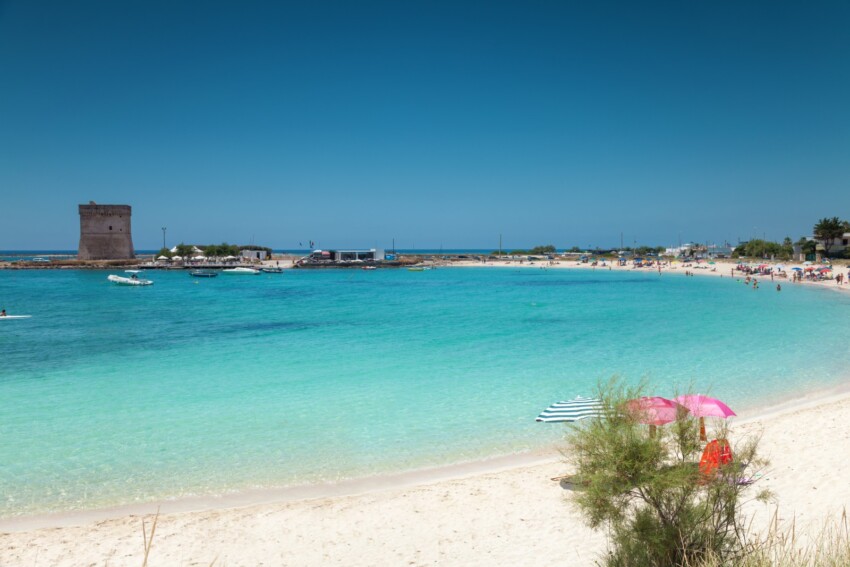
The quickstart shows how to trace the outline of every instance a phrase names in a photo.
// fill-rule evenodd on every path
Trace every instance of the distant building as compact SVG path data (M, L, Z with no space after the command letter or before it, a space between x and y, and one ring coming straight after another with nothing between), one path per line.
M312 261L352 262L359 262L382 261L385 259L385 254L383 249L371 249L367 250L314 250L308 258Z
M87 205L79 205L80 225L80 239L78 249L78 259L85 260L131 259L135 257L131 233L131 207L127 205L97 205L92 201Z
M267 259L269 253L265 250L258 250L243 249L241 252L241 257L245 259L255 260L259 260L263 261Z
M715 258L729 258L734 251L734 247L727 245L720 246L718 245L712 245L708 247L708 256Z
M846 250L850 249L850 232L845 232L841 237L835 239L829 251L829 254L839 256L843 254ZM817 242L817 250L825 253L824 241L816 238L811 238Z
M666 256L682 257L694 255L694 251L697 245L693 243L686 243L680 246L674 247L666 248L664 254Z

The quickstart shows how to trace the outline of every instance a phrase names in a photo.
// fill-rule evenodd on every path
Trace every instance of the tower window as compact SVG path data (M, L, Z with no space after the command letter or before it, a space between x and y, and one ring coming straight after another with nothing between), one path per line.
M108 227L110 231L114 228L110 225L109 227Z

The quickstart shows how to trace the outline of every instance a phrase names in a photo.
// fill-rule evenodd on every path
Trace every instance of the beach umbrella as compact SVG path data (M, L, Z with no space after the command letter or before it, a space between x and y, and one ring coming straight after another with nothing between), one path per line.
M182 257L178 255L172 257L173 260L182 260Z
M657 396L645 396L640 398L629 400L626 404L627 409L631 412L640 414L640 422L649 425L661 425L675 421L679 408L679 404L671 400Z
M587 418L601 415L602 409L602 402L597 398L588 398L579 396L572 400L563 401L554 403L545 409L535 420L539 422L573 422Z
M802 268L798 267L794 267L793 266L792 271L803 271Z
M737 415L726 404L719 400L700 394L690 394L676 397L675 401L682 405L690 411L692 415L700 418L700 438L703 442L707 440L705 432L704 417L717 417L726 418Z
M162 256L157 257L157 260L168 260L169 258L165 256L161 255Z
M645 424L650 425L650 436L654 436L655 432L655 426L661 425L675 421L681 406L674 401L661 397L656 396L648 397L645 396L640 398L629 400L626 405L627 410L638 415L638 422Z

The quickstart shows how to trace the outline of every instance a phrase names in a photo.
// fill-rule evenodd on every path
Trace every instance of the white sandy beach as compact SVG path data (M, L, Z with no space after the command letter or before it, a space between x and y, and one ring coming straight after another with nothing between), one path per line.
M456 267L489 268L556 269L572 269L606 271L619 271L641 273L674 274L682 275L686 273L696 276L709 276L725 278L744 279L748 276L739 270L732 270L739 264L734 259L718 260L713 266L703 262L699 264L676 261L662 266L660 270L657 266L636 268L630 263L624 266L609 262L604 265L594 266L590 263L582 263L571 260L557 260L550 262L520 262L516 260L508 261L493 261L483 262L472 261L452 262L449 266ZM845 281L839 285L834 278L817 281L804 280L796 282L791 281L790 276L793 268L806 269L803 264L791 262L764 262L768 265L784 264L789 278L755 275L762 290L775 289L775 285L809 285L834 290L850 292L850 273L847 265L838 264L834 266L834 274L844 273Z
M452 478L386 481L385 486L350 486L355 493L290 501L272 501L240 507L215 506L199 511L164 513L160 516L148 564L154 566L195 565L362 565L512 565L536 562L574 566L591 565L605 549L605 534L587 529L570 503L572 492L549 479L567 470L560 457L554 454L533 464L507 467L502 462L491 472L455 470ZM850 502L850 485L846 481L845 457L850 449L850 394L835 394L770 411L755 417L741 416L733 426L733 443L745 435L762 433L761 453L772 460L768 472L753 486L770 488L778 495L775 505L750 504L748 510L756 516L756 525L765 526L776 509L786 524L795 519L798 530L819 526L825 518L837 516ZM0 538L0 566L104 565L141 565L144 558L142 520L150 527L156 503L131 512L119 510L99 514L109 519L89 519L82 514L40 518L30 522L2 522Z

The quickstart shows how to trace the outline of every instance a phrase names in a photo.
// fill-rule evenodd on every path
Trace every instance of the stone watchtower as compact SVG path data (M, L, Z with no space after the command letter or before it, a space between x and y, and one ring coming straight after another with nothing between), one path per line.
M79 205L80 225L80 238L77 257L81 260L128 259L135 258L131 234L131 207L127 205L97 205L93 201L86 205Z

